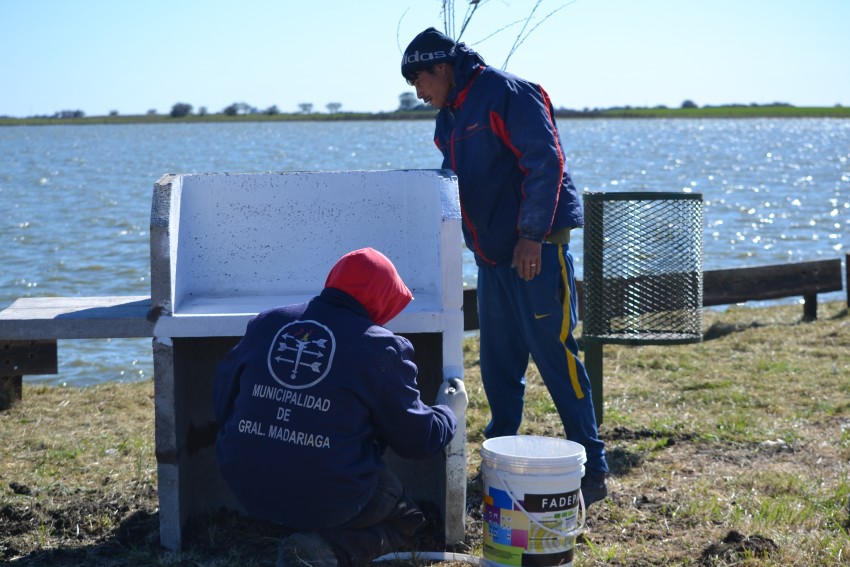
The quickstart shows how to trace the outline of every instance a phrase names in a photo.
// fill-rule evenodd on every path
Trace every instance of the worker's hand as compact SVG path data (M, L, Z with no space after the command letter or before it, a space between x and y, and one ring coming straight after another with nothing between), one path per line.
M468 399L463 380L456 378L449 378L442 383L436 397L436 404L441 405L448 406L456 417L463 415L468 404Z
M518 276L524 280L529 281L539 274L541 269L541 254L542 244L525 238L520 238L515 247L513 253L511 267L516 268Z

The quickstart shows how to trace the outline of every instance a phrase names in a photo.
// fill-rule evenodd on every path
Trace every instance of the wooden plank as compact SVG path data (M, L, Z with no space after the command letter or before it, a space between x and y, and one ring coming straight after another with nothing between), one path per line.
M0 376L11 376L41 374L58 374L58 361L56 340L16 340L14 341L0 341Z
M749 301L778 299L788 297L801 296L805 299L804 318L816 318L817 308L817 294L843 290L843 285L840 259L830 259L817 261L720 270L703 271L703 306L725 305ZM477 296L477 288L465 288L463 298L464 326L465 331L478 329ZM583 319L584 302L582 298L584 282L576 280L577 289L579 296L579 319ZM848 289L848 305L850 305L850 289ZM850 274L850 261L848 261L848 274Z
M19 299L0 313L0 340L119 338L152 337L155 318L150 316L150 298L143 296L106 296L102 297L39 297Z
M827 292L839 291L843 289L840 259L818 261L710 271L704 272L704 282L703 305L707 306L733 304L754 300L766 300L797 296L814 295Z
M22 375L53 374L58 373L57 343L53 340L40 341L28 340L21 341L0 341L0 410L6 410L22 399Z

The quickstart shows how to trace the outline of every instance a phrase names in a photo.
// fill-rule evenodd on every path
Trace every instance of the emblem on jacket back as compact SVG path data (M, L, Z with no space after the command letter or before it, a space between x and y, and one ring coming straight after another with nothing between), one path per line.
M292 389L304 389L315 385L327 375L332 365L335 348L335 337L327 327L315 321L295 321L284 326L279 330L270 346L268 357L268 368L274 379L284 387Z

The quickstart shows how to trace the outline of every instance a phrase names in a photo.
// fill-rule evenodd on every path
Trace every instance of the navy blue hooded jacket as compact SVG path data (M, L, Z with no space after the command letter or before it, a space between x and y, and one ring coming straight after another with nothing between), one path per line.
M459 42L454 51L455 86L436 118L435 142L443 154L443 167L454 171L458 178L464 237L479 266L489 266L509 261L519 237L539 242L552 232L583 226L583 213L580 200L567 168L552 105L546 92L538 85L488 66L476 52Z
M456 432L456 418L446 406L426 406L420 399L416 381L417 371L410 342L378 325L397 315L410 300L410 293L395 272L380 263L392 264L376 251L367 249L344 256L331 272L325 289L310 302L268 310L250 321L244 337L219 366L214 387L214 417L221 425L216 444L219 466L224 480L249 514L298 530L331 529L356 516L373 496L379 471L385 466L381 454L387 445L402 457L421 458L437 454L446 446Z

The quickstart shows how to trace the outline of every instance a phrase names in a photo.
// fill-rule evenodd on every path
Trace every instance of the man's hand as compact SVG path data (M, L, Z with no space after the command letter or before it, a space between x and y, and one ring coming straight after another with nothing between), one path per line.
M520 238L515 247L513 253L511 267L516 269L519 277L528 282L541 272L541 254L542 244L525 238Z
M468 404L468 399L463 380L456 378L449 378L441 384L436 399L436 404L441 405L448 406L456 417L463 414Z

